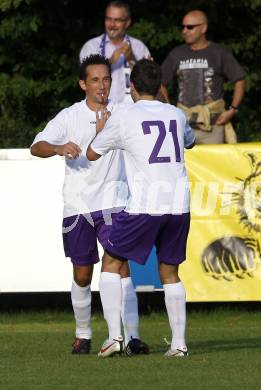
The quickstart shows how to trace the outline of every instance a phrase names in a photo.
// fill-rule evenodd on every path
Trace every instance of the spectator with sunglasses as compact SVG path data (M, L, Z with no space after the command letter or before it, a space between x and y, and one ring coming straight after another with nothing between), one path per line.
M126 2L120 0L116 0L110 2L107 6L105 12L105 33L86 42L83 46L80 52L80 62L84 61L84 58L92 54L99 54L109 59L111 65L112 77L112 84L109 98L115 103L128 102L132 102L130 91L130 72L137 60L150 57L150 52L143 42L126 34L126 31L129 27L131 23L131 14L129 6Z
M178 92L177 105L186 112L190 122L190 126L194 128L196 137L196 143L201 144L209 144L236 143L236 134L230 121L237 112L244 95L245 87L245 75L244 71L230 51L218 44L207 40L206 34L208 27L208 21L206 16L202 11L194 10L186 14L183 19L182 26L182 35L185 41L185 44L175 47L167 56L162 65L162 92L168 102L169 99L167 88L174 80L177 82ZM225 108L224 95L224 83L228 81L234 84L234 88L232 100L229 107Z

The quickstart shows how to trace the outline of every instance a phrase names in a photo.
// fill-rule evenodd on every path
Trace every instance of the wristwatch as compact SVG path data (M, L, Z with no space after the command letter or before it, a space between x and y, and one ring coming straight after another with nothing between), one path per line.
M233 109L237 114L238 111L238 107L234 106L235 105L231 105L230 104L229 109Z

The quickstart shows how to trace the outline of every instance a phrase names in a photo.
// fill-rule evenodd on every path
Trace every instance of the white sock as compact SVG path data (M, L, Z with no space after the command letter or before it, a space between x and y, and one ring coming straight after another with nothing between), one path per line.
M138 307L137 296L135 291L133 285L131 277L127 277L125 278L121 278L122 294L121 317L124 329L125 343L127 345L131 338L139 338L139 334L138 330L139 324Z
M167 310L170 325L172 332L172 336L171 349L173 350L179 347L186 347L185 337L186 317L186 293L182 282L181 281L177 283L168 284L164 284L163 286L165 294L165 302Z
M85 287L81 287L73 280L72 284L71 293L71 299L74 312L74 315L76 323L76 337L79 338L92 339L91 320L91 293L90 284Z
M120 276L119 274L107 272L101 272L99 285L101 301L102 303L104 315L105 320L107 321L109 334L109 339L112 339L121 335L121 308L122 292Z

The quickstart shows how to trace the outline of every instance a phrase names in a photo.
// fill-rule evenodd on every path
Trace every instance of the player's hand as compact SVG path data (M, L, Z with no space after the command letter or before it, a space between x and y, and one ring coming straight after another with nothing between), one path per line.
M231 109L233 110L229 109L231 110L227 110L221 113L218 117L215 124L218 125L224 125L230 121L235 114L235 110Z
M96 133L99 133L104 127L106 122L110 116L111 114L111 112L107 110L107 108L103 109L105 110L100 111L96 111Z
M57 155L64 156L67 158L72 159L78 158L81 152L81 151L80 147L76 144L72 142L68 142L67 144L61 145L55 147L55 152Z

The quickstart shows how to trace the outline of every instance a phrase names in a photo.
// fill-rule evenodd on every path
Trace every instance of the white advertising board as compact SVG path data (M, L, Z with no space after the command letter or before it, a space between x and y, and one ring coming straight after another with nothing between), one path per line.
M55 292L70 291L72 278L72 266L70 260L65 258L63 250L62 237L62 211L63 207L62 192L64 173L64 162L62 157L56 157L42 159L31 156L29 149L0 149L0 181L1 185L0 200L0 293L19 292ZM92 287L93 291L98 290L98 279L101 265L97 264L94 273Z

